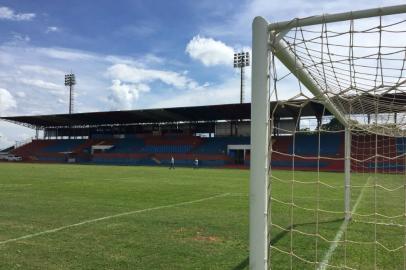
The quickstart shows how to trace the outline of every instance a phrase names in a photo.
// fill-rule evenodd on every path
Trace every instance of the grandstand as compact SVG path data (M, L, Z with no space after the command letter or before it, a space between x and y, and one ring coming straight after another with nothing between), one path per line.
M10 154L22 157L25 162L70 163L115 165L133 165L168 166L173 155L178 166L192 166L195 158L199 158L199 165L206 167L231 167L248 168L250 163L250 103L234 104L122 111L30 116L3 117L0 119L38 130L43 130L43 137L34 139L12 149ZM271 165L278 169L291 169L293 160L291 156L295 150L295 167L300 170L313 170L317 167L323 171L344 171L344 132L325 132L320 136L305 127L301 126L302 118L315 123L314 128L323 124L320 117L323 113L325 118L332 115L319 103L310 102L301 109L300 119L293 117L298 114L298 109L294 104L277 107L275 121L279 128L272 141L274 151ZM364 135L352 152L354 156L372 156L376 153L367 153L368 146L375 144L375 137L371 136L367 141ZM394 157L401 155L405 152L403 137L381 145L392 145L391 149L384 150ZM395 163L386 164L382 161L379 168L384 169L396 168L399 164ZM373 162L364 162L361 168L374 168ZM384 138L377 137L378 144L382 143ZM271 103L271 110L275 110L276 103ZM321 155L320 163L314 157ZM296 104L302 104L304 101L298 100ZM292 135L295 131L297 134L294 139ZM356 164L354 170L362 164ZM318 151L320 139L320 154ZM353 142L357 142L356 136Z
M236 104L138 110L49 115L5 117L0 119L38 130L43 130L43 137L34 139L25 144L16 146L10 153L22 157L24 162L70 163L116 165L133 165L168 166L173 155L178 166L192 166L195 158L199 158L199 165L206 167L229 167L248 168L250 163L250 103ZM279 169L290 169L293 165L292 153L295 152L294 165L299 170L313 170L318 167L323 171L344 171L344 132L326 132L320 135L300 125L302 118L315 123L315 128L323 124L318 117L324 113L325 118L331 119L331 115L320 103L310 102L299 112L296 106L277 107L275 123L279 126L278 133L273 136L273 152L272 167ZM364 150L375 143L375 137L370 137L367 141L363 135L358 146L353 149L353 156L364 156L368 154ZM387 152L395 157L405 152L403 138L398 138L384 144L393 146ZM380 169L399 169L399 163L388 164L381 163ZM372 162L364 162L362 169L375 167ZM316 158L320 139L320 163ZM385 138L377 137L379 145ZM277 105L271 102L271 111ZM353 169L357 168L362 164L357 164ZM295 131L297 136L291 136ZM304 102L299 100L297 104ZM373 156L372 152L368 155Z
M245 104L235 104L138 110L49 115L5 117L0 119L38 130L43 130L43 137L34 139L11 150L11 154L22 157L23 161L30 162L71 163L115 165L135 165L168 166L173 155L178 166L192 166L194 159L198 157L200 166L211 167L233 167L248 168L250 163L250 103ZM301 131L301 119L293 118L298 109L293 106L278 107L276 123L283 132L273 135L273 145L274 151L272 165L279 169L288 169L292 167L293 160L290 156L295 148L295 167L301 170L314 170L318 165L322 171L343 171L344 165L342 159L344 155L344 134L339 132L327 132L319 137L305 128ZM310 102L301 111L301 117L312 120L318 125L322 124L318 118L324 111L324 115L330 115L320 103ZM392 142L393 148L390 152L395 156L404 153L403 140L398 138ZM311 158L317 156L319 138L321 158L320 162ZM375 138L371 137L367 143L363 137L362 143L370 146ZM299 132L293 141L292 131ZM271 110L277 105L272 103ZM366 155L364 150L359 155ZM381 164L382 168L389 165ZM366 147L357 147L358 150ZM373 165L363 164L367 167Z
M76 163L85 163L117 165L160 165L167 166L173 155L178 166L192 166L194 158L198 158L200 166L213 167L248 167L250 155L250 103L235 104L138 110L49 115L5 117L1 119L37 130L43 130L43 138L37 137L28 143L20 145L10 152L15 155L20 156L27 162ZM328 156L343 156L343 134L324 134L322 140L322 152ZM295 142L297 154L304 156L314 156L318 138L310 133L298 137ZM288 129L300 129L300 125L295 124L297 120L291 117L297 109L293 106L278 109L278 124ZM313 118L319 124L317 118L325 109L320 103L309 103L302 111L302 116ZM275 134L274 149L293 149L292 135L286 134ZM321 162L322 170L339 171L344 167L340 162L326 159ZM282 169L291 167L291 159L276 155L273 161L275 166ZM296 166L309 171L317 164L313 160L297 161Z

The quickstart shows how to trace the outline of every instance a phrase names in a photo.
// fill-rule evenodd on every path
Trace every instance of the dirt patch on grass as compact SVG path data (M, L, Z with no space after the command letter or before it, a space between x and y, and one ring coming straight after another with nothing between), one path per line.
M182 227L180 228L175 230L176 233L183 233L187 231L186 228Z
M195 228L189 228L181 227L175 230L175 234L180 235L178 234L182 235L184 240L190 240L194 241L203 242L215 243L222 242L222 240L220 237L213 235L208 235L208 233L205 233L203 228L199 228L193 227Z
M192 238L194 241L207 242L221 242L221 239L219 237L215 236L208 236L198 235Z

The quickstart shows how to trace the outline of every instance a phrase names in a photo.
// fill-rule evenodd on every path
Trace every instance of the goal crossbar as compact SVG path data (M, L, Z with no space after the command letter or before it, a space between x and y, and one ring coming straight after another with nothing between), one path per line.
M386 7L369 9L331 14L325 14L316 16L312 16L304 18L297 18L292 20L273 23L268 24L268 31L277 31L279 32L288 29L296 27L309 26L318 24L327 23L337 22L355 19L359 19L371 17L393 15L397 14L406 13L406 5L395 5Z

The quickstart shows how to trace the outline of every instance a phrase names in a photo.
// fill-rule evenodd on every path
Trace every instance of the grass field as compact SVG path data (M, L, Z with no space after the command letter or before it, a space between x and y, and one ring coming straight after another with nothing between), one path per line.
M198 169L178 168L172 171L167 168L24 164L12 164L0 163L0 269L235 269L247 269L248 259L248 184L249 172L244 170ZM343 208L343 189L337 186L342 185L343 175L339 173L320 173L320 179L339 188L333 188L309 183L317 179L317 174L312 172L296 172L295 179L300 179L304 183L283 182L292 178L292 174L285 171L275 171L273 185L272 220L271 238L276 249L272 249L272 269L291 269L315 269L315 266L279 251L293 252L301 258L311 261L323 261L333 244L311 235L318 231L321 236L333 241L343 224L342 213L317 212L309 210L317 206L317 194L319 194L319 209L341 212ZM377 269L403 269L403 249L388 252L372 244L359 244L354 242L366 242L376 239L374 225L350 222L347 233L341 238L355 241L346 244L340 243L331 253L330 264L362 269L374 269L375 250ZM356 213L370 213L374 208L375 189L363 186L376 183L370 176L360 174L353 177L352 205L357 204ZM377 189L377 212L389 215L396 215L404 212L404 189L388 192ZM386 246L394 248L404 243L404 227L382 225L377 227L377 240ZM404 224L403 217L390 220L384 217L358 216L361 221L375 221L376 217L381 221ZM402 183L403 178L394 175L384 178L385 186L394 187ZM295 204L301 207L293 207L283 203L292 200L292 190Z
M343 220L344 196L344 175L340 173L332 173L300 172L276 171L272 186L272 218L271 237L274 248L270 251L273 269L336 269L327 265L331 265L339 269L404 269L405 239L405 191L404 187L405 179L403 175L387 174L374 174L353 173L351 177L351 199L352 219L348 224ZM317 179L330 186L321 183L317 184ZM292 184L292 179L298 180ZM291 251L296 256L290 256Z

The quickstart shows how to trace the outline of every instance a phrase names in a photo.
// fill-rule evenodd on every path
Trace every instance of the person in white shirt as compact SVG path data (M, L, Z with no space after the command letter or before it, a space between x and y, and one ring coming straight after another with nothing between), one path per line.
M175 160L173 156L171 158L170 164L170 168L168 169L175 169Z
M199 165L199 159L198 161L197 156L194 161L194 169L197 169Z

